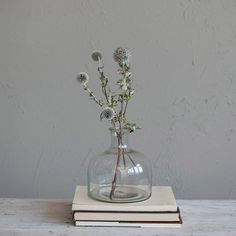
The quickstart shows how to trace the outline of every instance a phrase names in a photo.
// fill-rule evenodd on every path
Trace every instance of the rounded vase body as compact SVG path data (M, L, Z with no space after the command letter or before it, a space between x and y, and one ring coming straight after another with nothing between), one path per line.
M141 201L145 200L151 196L152 184L152 171L150 162L143 154L137 151L130 149L128 145L128 141L129 131L125 129L114 129L110 128L111 136L111 145L109 149L91 159L88 168L88 193L91 198L102 201L111 202L117 202L124 203Z

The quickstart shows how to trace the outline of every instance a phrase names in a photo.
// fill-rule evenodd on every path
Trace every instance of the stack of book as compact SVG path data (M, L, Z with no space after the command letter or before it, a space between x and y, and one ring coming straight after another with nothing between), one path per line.
M97 201L93 199L88 196L86 186L77 186L76 189L72 205L73 216L74 220L76 226L115 226L138 227L181 227L182 223L180 212L178 207L171 187L167 186L154 186L152 189L152 196L148 199L144 201L132 203L112 203Z

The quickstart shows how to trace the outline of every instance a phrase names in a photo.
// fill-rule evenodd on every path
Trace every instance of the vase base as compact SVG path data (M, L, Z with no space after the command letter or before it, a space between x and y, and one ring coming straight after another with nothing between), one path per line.
M96 187L91 190L93 191L89 191L89 196L94 199L96 200L108 202L121 203L127 203L143 201L147 199L152 195L139 187L127 186L116 186L114 192L110 198L111 192L111 186L105 186L103 187L99 186L101 187Z

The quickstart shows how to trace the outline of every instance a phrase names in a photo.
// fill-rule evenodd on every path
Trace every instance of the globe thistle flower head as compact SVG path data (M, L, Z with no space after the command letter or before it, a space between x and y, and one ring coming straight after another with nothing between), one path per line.
M77 77L77 79L80 84L86 85L88 83L89 77L87 73L83 72L79 73L79 75Z
M98 61L102 59L102 53L99 51L94 51L91 56L94 61Z
M127 48L119 47L114 51L113 56L114 60L121 66L126 65L124 64L128 65L129 64L129 60L131 56L131 55L130 51Z
M112 120L113 119L115 115L115 111L111 108L110 107L106 107L102 112L100 115L100 118L101 120L105 118L105 119L110 120Z

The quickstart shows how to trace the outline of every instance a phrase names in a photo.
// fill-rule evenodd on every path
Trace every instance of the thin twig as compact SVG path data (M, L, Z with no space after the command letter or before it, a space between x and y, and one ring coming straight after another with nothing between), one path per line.
M126 169L126 164L124 152L124 149L122 149L122 153L124 166L124 169Z
M112 201L112 197L113 198L116 186L117 175L118 173L118 168L120 160L120 155L121 149L119 148L120 144L120 137L116 136L118 137L118 155L116 164L114 177L112 183L111 191L110 192L109 197Z
M108 83L107 80L108 80L104 73L103 68L104 67L100 65L100 59L99 57L98 64L98 71L100 75L100 79L102 83L102 91L106 99L106 100L108 104L109 102L107 91L107 87L106 89ZM102 78L103 80L105 77L106 81L105 86L103 86Z
M136 166L135 162L133 160L129 154L127 153L126 153L133 165Z
M125 108L124 109L123 116L125 116L128 104L128 100L126 100Z
M88 87L85 83L84 85L84 90L86 90L89 94L89 95L92 99L93 100L101 107L103 106L101 102L95 97L93 93Z

